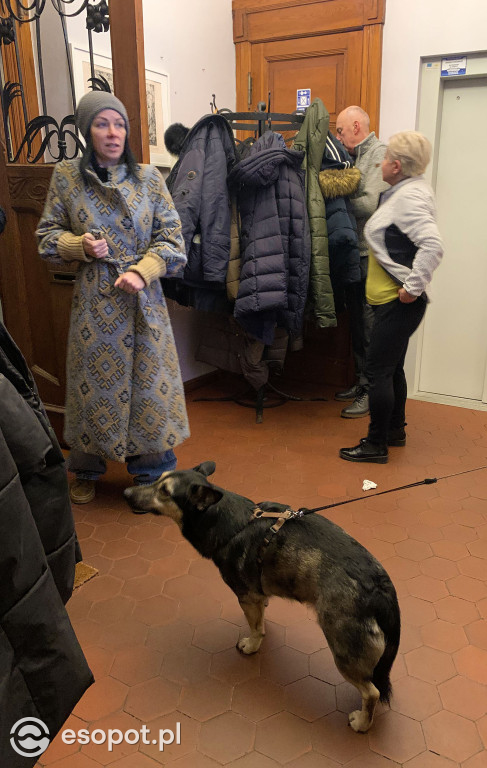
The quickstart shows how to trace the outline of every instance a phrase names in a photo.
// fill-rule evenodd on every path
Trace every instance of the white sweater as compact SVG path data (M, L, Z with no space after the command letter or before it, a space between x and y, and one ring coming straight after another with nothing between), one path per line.
M365 237L376 259L383 268L412 295L418 296L425 292L431 280L433 272L439 264L443 254L443 246L436 222L436 209L433 190L422 175L403 180L381 194L379 207L365 225ZM396 228L411 241L412 245L417 249L410 267L398 262L397 257L387 249L386 234L391 231L391 227Z

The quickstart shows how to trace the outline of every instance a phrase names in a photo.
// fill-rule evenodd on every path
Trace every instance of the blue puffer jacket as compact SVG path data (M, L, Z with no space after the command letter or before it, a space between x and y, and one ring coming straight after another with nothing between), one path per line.
M243 328L265 344L272 344L276 325L294 334L301 330L308 286L311 246L304 185L304 172L300 169L304 153L288 149L281 135L267 131L251 148L249 156L236 165L230 173L228 182L231 190L236 190L241 219L241 267L240 284L233 314Z
M221 115L206 115L196 123L185 138L178 161L172 170L166 182L181 220L188 262L184 272L184 282L192 285L213 284L214 288L224 290L230 251L231 206L226 181L228 172L236 160L234 135L228 121Z

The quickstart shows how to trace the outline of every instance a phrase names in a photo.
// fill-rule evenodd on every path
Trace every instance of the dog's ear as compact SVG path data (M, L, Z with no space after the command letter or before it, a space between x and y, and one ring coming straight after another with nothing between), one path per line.
M198 485L194 484L191 488L190 497L192 502L199 511L204 511L209 507L218 502L222 498L223 494L222 492L209 485Z
M216 468L215 462L211 461L206 461L195 467L193 469L201 474L206 477L214 473Z

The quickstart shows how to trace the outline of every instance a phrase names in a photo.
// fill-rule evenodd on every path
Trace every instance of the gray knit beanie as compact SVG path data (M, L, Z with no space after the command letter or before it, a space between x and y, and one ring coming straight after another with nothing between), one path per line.
M127 112L125 106L115 95L110 92L95 90L97 91L90 91L81 98L77 106L75 116L75 123L85 140L88 140L91 124L96 115L101 111L105 109L111 109L117 111L124 119L128 137L130 129Z

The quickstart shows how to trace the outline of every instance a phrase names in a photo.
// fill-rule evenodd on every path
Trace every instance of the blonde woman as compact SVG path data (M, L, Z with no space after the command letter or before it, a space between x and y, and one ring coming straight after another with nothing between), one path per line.
M365 234L369 247L369 262L366 286L366 297L374 312L374 322L366 366L370 387L370 421L368 434L357 446L341 449L339 455L344 460L360 462L386 463L388 459L388 445L401 446L406 445L405 410L407 391L404 362L409 340L423 318L428 300L426 292L434 271L439 264L443 254L442 243L436 222L436 211L433 191L422 175L431 158L431 145L426 137L415 131L404 131L392 136L382 164L383 180L392 186L382 193L379 206L365 226Z

